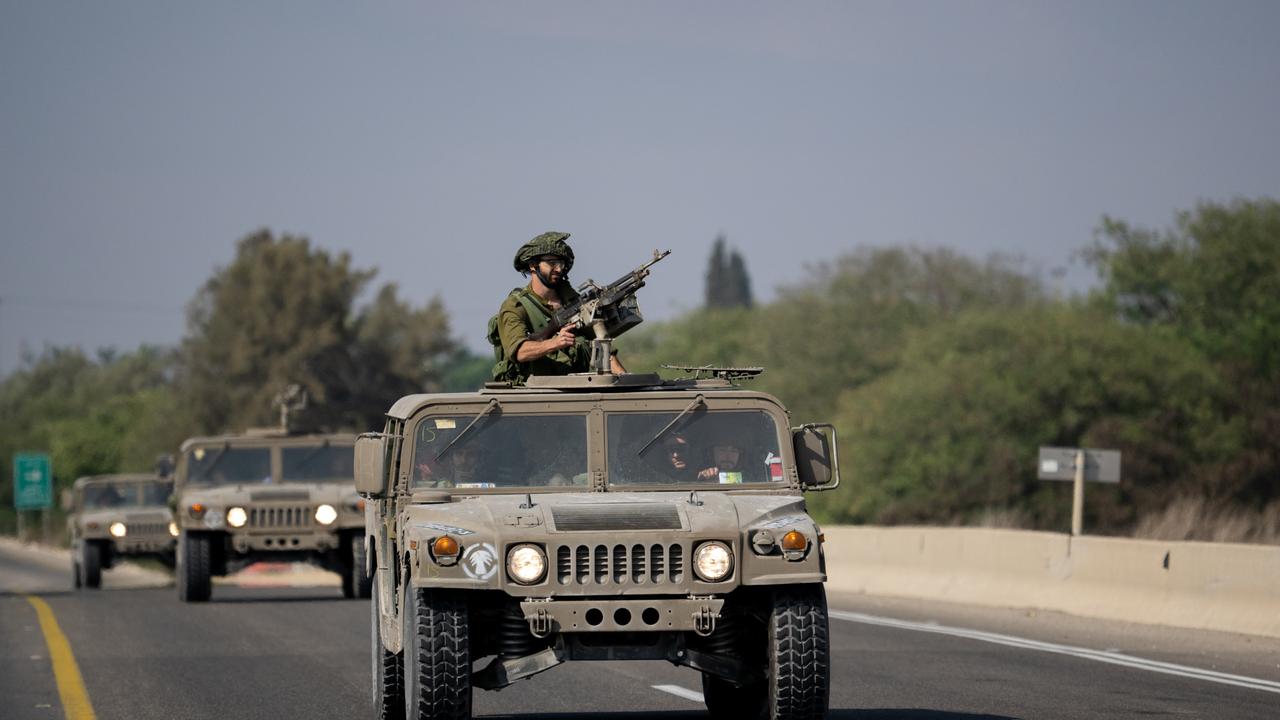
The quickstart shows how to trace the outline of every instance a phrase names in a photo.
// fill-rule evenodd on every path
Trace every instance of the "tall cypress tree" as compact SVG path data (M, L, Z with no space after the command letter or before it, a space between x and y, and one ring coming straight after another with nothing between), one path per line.
M752 307L753 302L750 281L742 255L735 250L726 252L726 237L722 234L715 239L705 276L705 307L712 308Z

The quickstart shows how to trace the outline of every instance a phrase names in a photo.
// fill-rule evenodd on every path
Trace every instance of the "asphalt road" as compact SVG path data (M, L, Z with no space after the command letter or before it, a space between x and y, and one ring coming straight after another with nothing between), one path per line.
M0 544L0 718L14 720L66 718L54 671L59 656L51 653L36 609L42 599L68 642L88 700L98 718L234 718L369 717L368 603L342 599L337 587L216 587L212 603L181 605L172 587L109 587L94 591L70 591L68 569L55 557L30 555ZM854 596L832 596L833 680L830 717L846 720L1170 717L1174 718L1280 718L1280 640L1084 620L1061 615ZM499 692L476 691L476 716L538 718L705 718L697 673L660 662L647 663L569 663Z

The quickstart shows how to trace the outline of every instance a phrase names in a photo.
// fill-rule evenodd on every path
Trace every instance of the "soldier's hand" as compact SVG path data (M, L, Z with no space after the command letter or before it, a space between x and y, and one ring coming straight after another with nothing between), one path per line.
M574 325L571 324L561 327L554 338L555 342L555 349L559 350L573 346L576 340L573 333Z

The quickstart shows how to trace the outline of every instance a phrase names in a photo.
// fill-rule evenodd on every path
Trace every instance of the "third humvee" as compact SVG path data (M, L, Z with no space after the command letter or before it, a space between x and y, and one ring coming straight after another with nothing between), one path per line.
M833 489L839 482L833 427L823 424L792 425L789 413L775 397L738 387L732 370L711 377L662 380L656 375L588 374L530 378L526 386L490 384L476 393L407 395L390 408L383 432L359 436L355 451L357 488L368 500L369 568L375 578L371 617L374 710L377 717L470 718L473 688L495 690L569 660L664 660L701 671L705 703L715 717L821 718L827 712L830 674L822 531L807 512L803 491Z
M167 504L173 485L172 480L148 474L113 474L78 478L62 498L63 506L68 512L67 524L71 543L73 583L75 587L100 588L102 570L111 568L122 557L154 557L172 567L177 530Z
M185 601L206 601L211 596L211 576L225 575L258 561L306 561L341 574L345 597L368 597L370 587L364 560L364 502L353 489L353 434L292 434L285 430L261 429L235 435L190 438L182 444L176 465L174 515L179 531L176 572L179 598Z

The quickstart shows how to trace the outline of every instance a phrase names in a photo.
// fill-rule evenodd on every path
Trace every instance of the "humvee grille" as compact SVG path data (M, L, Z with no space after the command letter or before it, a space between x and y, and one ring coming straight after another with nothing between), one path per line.
M163 536L168 537L168 524L151 522L143 523L131 522L127 524L127 537L158 536Z
M249 515L249 526L256 528L296 528L310 526L312 517L310 508L306 506L279 507L251 508Z
M681 529L680 517L675 507L669 504L629 503L625 504L604 504L553 506L551 510L556 529L560 531L666 530Z
M558 583L562 585L601 585L611 582L615 584L650 584L681 583L684 578L683 549L681 545L643 544L585 545L561 546L556 549Z

